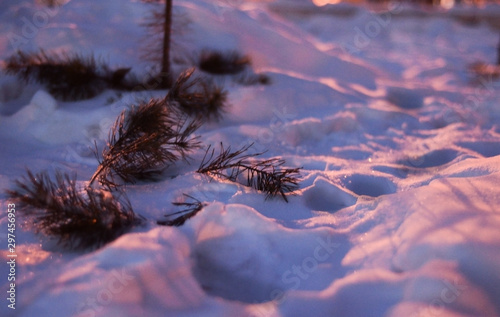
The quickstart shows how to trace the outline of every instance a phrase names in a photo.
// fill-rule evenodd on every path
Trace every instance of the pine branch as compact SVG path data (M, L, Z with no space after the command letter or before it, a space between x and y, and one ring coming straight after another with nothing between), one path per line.
M123 195L90 188L79 189L76 184L76 177L71 177L58 171L53 181L46 172L35 175L28 169L27 176L21 180L16 181L17 189L7 191L8 195L20 205L19 211L22 216L26 218L25 222L38 233L42 233L46 235L56 237L62 246L78 249L85 249L98 247L115 239L133 226L141 223L142 219L135 215L127 198Z
M192 78L194 72L194 68L191 68L180 75L170 90L167 96L168 99L177 103L180 109L187 114L196 116L208 120L219 120L228 107L227 100L227 92L207 79L197 78Z
M288 203L286 193L292 193L298 189L298 179L300 168L283 168L286 162L282 159L273 158L259 161L250 160L264 153L245 154L253 144L244 147L239 150L232 152L230 147L224 149L221 142L219 154L215 156L215 149L208 148L197 172L200 173L229 180L267 193L266 199L280 195Z
M271 78L268 76L264 74L256 74L250 71L245 71L238 75L233 78L233 81L239 84L244 86L261 85L270 85L271 83Z
M102 152L99 167L90 180L91 185L97 178L102 185L113 187L117 185L115 178L118 177L126 183L133 183L137 180L149 180L153 179L172 163L181 159L187 159L189 152L195 148L199 147L199 141L191 136L201 125L200 120L188 120L189 118L170 105L166 99L152 99L146 104L142 104L137 107L133 107L128 111L123 111L116 121L110 132L108 143Z
M123 68L112 71L106 64L92 56L86 57L76 54L63 53L59 54L47 54L43 49L36 53L26 53L21 51L6 60L5 73L18 75L21 79L27 83L34 82L42 84L46 86L50 93L59 98L66 100L74 100L90 98L95 96L107 88L126 89L128 90L132 88L132 84L126 83L125 78L131 68Z
M167 226L179 226L184 225L185 221L193 217L207 205L190 195L184 194L184 196L192 200L192 202L175 202L171 204L178 206L182 206L187 207L177 212L166 215L165 217L169 217L180 214L182 215L170 220L157 221L157 224Z

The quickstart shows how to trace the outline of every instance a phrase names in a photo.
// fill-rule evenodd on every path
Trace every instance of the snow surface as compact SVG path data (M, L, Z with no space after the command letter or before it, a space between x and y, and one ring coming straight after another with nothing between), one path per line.
M236 49L252 56L254 70L269 75L271 86L240 86L225 80L232 106L222 122L209 124L197 132L205 145L223 143L234 148L254 142L256 150L269 150L264 156L285 158L290 167L303 166L299 192L286 203L280 199L266 200L263 194L236 184L212 181L194 172L204 150L195 151L191 165L181 163L170 169L164 181L131 185L126 189L135 211L148 219L148 224L91 253L74 253L58 249L50 239L17 229L17 305L14 313L4 298L0 307L0 316L436 316L500 316L500 130L499 83L489 78L476 78L466 70L468 65L477 61L494 63L499 29L500 7L492 5L482 8L427 9L394 3L387 9L377 7L375 12L344 4L319 7L305 0L264 2L174 0L175 9L188 25L176 39L178 54L189 54L205 48ZM141 98L165 95L165 91L137 94L108 91L93 99L76 102L59 102L37 85L25 86L9 75L0 78L0 176L2 264L0 268L1 288L5 297L7 288L7 199L4 191L29 169L76 172L81 183L89 179L98 165L89 147L103 144L118 113ZM52 11L28 1L7 0L1 2L0 60L20 49L70 50L99 53L114 66L134 65L134 71L148 74L147 63L139 62L144 30L139 24L151 6L137 1L93 1L73 0ZM171 202L182 200L187 193L209 204L181 228L159 227L154 222L175 209ZM31 30L25 25L36 18L38 26Z

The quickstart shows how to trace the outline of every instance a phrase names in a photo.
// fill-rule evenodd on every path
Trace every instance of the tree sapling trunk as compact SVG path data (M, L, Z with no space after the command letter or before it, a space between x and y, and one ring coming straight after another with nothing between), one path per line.
M497 65L500 66L500 38L499 41L497 48Z
M171 36L172 14L172 0L166 0L165 7L164 35L163 40L162 64L161 74L165 76L164 80L168 81L163 84L170 85L168 78L170 78L170 44Z

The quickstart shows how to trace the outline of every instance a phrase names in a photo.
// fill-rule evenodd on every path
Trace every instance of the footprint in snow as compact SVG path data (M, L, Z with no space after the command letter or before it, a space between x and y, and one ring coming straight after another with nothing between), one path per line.
M495 156L500 155L500 142L490 141L479 141L475 142L464 142L458 143L458 146L471 150L480 154L485 157L491 157Z
M374 197L378 197L382 195L391 194L396 192L396 185L392 181L387 178L379 176L368 175L360 174L353 174L343 178L343 182L345 187L353 192L358 195L364 195Z
M313 210L320 211L334 212L341 209L355 204L357 200L355 196L345 191L322 177L317 177L314 182L313 185L305 189L302 196L304 197L306 206Z
M397 162L401 164L409 167L420 168L425 168L441 166L446 164L452 161L460 155L457 151L450 149L442 149L438 150L435 150L421 156L415 156L406 158Z

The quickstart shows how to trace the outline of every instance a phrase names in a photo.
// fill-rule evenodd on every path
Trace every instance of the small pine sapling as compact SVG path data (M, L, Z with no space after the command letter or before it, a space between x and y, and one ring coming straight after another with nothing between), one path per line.
M165 0L164 28L163 35L162 63L162 73L166 74L170 74L170 43L171 39L172 19L172 0Z
M273 158L264 160L254 160L252 159L264 153L245 154L253 144L243 147L239 150L232 152L230 147L224 148L221 142L219 154L215 156L215 150L209 146L206 151L205 155L197 171L199 173L217 177L242 184L242 185L254 188L267 194L266 199L280 195L288 203L286 193L293 193L299 188L298 183L298 179L300 168L283 168L286 162L282 159Z
M166 0L162 11L153 11L144 26L150 30L148 39L151 43L145 46L146 48L143 54L146 59L160 62L161 67L160 74L154 78L155 84L160 88L168 88L172 85L171 72L171 66L170 59L172 42L173 10L173 5L172 0ZM162 2L158 0L143 0L144 2L155 3ZM161 43L161 45L157 45L156 43Z
M488 80L495 80L500 78L500 39L496 48L497 53L496 60L496 64L490 64L482 62L476 62L471 64L468 68L470 72L477 76L475 83L484 84L485 79Z
M197 59L198 59L196 63L199 69L207 73L214 75L231 75L234 82L238 84L248 86L261 84L262 85L268 85L272 82L267 75L263 74L254 73L251 67L251 59L248 55L243 55L237 51L229 51L225 52L216 50L208 50L206 49L201 51Z
M497 66L499 66L500 68L500 38L497 46Z
M197 199L190 195L184 194L185 197L192 201L178 202L171 203L175 206L181 206L186 208L179 211L166 215L168 218L173 216L180 215L170 220L161 220L157 221L157 224L167 226L180 226L184 224L187 220L193 217L201 211L206 205Z
M102 152L102 159L98 157L99 166L90 181L91 185L96 179L104 186L113 187L117 186L116 176L127 183L132 183L138 180L152 180L173 162L182 159L186 159L189 152L195 148L199 147L199 141L191 135L200 127L201 122L197 120L190 120L185 114L181 113L174 107L170 106L166 99L152 99L148 103L144 103L127 111L123 111L116 121L110 132L108 143Z
M220 120L228 106L227 101L227 92L207 79L197 78L193 78L194 68L191 68L180 75L170 90L166 98L173 101L178 105L179 109L189 115L198 117L203 120Z
M251 65L251 60L249 56L243 55L236 51L229 51L225 52L214 50L203 50L200 54L198 62L199 69L208 73L219 75L223 75L228 74L232 75L240 73L244 71L247 67Z
M26 217L26 223L38 233L42 233L48 236L56 237L60 245L75 249L86 249L98 247L115 239L132 227L141 223L143 219L135 215L127 198L121 193L105 191L107 190L88 188L77 188L76 177L72 177L57 171L54 181L46 172L35 174L28 170L27 176L21 180L16 181L17 189L7 191L8 196L20 205L19 211L21 215Z
M6 73L10 74L14 74L18 76L27 83L34 82L45 85L51 94L64 100L74 100L90 98L95 96L107 88L126 89L131 89L132 84L127 83L125 78L131 68L122 68L113 71L104 63L92 56L86 57L76 54L63 53L48 55L45 51L41 50L37 53L26 53L21 51L7 59L5 66Z

